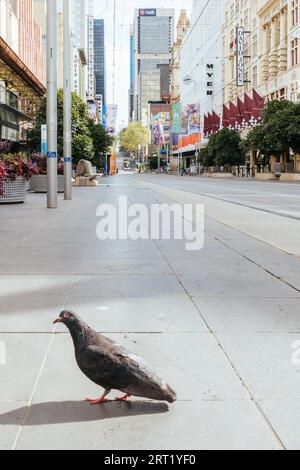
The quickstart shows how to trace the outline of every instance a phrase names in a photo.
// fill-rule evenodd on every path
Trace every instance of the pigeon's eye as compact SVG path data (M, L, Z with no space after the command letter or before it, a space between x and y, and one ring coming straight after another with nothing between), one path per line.
M72 315L68 313L64 313L63 317L66 318L70 318L71 316Z

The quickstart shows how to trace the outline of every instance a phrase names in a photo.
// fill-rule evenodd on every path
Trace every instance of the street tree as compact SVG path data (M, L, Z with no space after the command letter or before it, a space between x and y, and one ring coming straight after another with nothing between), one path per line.
M110 148L113 144L113 138L106 131L103 126L99 124L95 124L93 120L89 119L89 128L90 134L92 138L94 150L94 156L92 160L92 163L99 168L103 168L105 165L105 153L109 151Z
M252 129L248 135L247 142L248 147L252 147L259 152L260 156L267 165L271 156L287 158L291 149L296 153L300 152L300 105L286 100L280 101L276 100L268 102L262 114L262 121L260 125Z
M79 160L83 158L88 160L92 160L94 156L94 150L93 141L89 126L89 122L88 109L86 104L76 93L72 93L72 137L73 141L72 146L73 163L78 163ZM39 110L37 114L34 127L28 133L28 141L34 151L39 151L41 147L41 125L46 123L46 97L43 96ZM58 90L57 96L58 132L57 136L58 142L58 154L61 158L63 155L63 90Z
M121 149L127 151L131 152L129 153L134 153L138 150L139 146L146 146L149 142L149 132L148 128L144 126L140 123L130 123L127 129L121 132L119 137Z
M216 133L211 135L209 141L205 156L208 157L210 162L214 162L215 165L220 166L228 166L241 165L245 163L245 154L240 135L237 131L225 128Z

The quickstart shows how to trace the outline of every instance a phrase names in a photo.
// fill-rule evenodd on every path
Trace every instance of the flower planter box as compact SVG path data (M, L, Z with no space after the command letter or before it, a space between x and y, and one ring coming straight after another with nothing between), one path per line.
M47 193L47 175L33 175L30 180L30 191L38 193ZM64 190L64 176L62 175L58 175L58 192L63 194Z
M24 177L16 177L16 180L4 179L0 179L0 184L3 189L3 195L0 194L0 204L15 203L21 203L25 201L26 197L26 181Z

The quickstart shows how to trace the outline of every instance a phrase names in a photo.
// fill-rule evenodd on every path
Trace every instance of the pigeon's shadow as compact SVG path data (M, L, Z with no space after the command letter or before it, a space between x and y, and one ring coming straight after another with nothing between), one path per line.
M26 417L25 426L31 426L70 423L96 421L115 418L121 418L132 417L142 415L165 413L169 411L168 405L164 403L137 400L120 403L116 402L108 402L101 405L92 406L83 401L73 401L51 402L40 403L31 405L29 410L26 406L0 415L0 426L11 425L21 425Z

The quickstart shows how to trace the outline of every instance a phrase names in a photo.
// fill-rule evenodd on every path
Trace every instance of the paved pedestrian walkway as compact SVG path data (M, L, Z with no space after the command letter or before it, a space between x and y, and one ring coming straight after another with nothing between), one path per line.
M25 206L0 206L0 343L6 347L6 365L0 365L0 449L268 449L299 448L300 366L292 363L293 343L300 339L299 259L206 216L206 247L197 253L184 251L184 242L179 240L99 241L96 235L96 209L101 202L117 203L120 195L128 195L130 201L149 205L155 202L174 202L172 191L164 195L147 185L147 177L120 176L103 180L98 188L76 188L72 202L60 200L58 210L45 210L45 198L40 195L29 195ZM53 328L52 322L63 308L75 310L87 323L143 356L178 392L178 402L172 405L133 398L127 403L110 403L92 408L83 400L85 396L99 396L99 389L81 374L76 365L71 339L62 325Z

